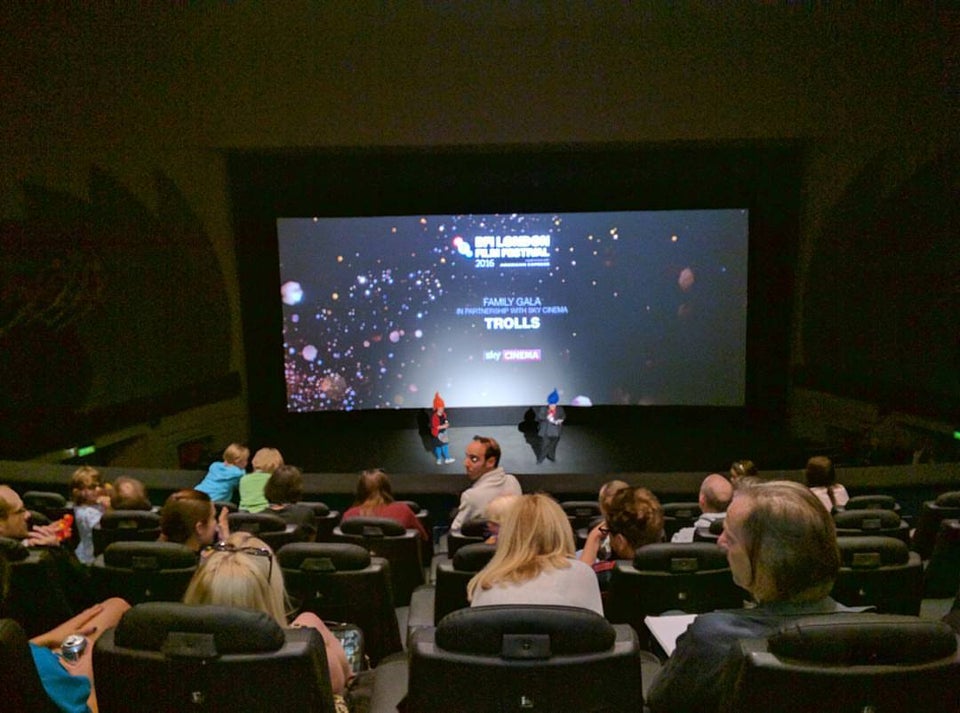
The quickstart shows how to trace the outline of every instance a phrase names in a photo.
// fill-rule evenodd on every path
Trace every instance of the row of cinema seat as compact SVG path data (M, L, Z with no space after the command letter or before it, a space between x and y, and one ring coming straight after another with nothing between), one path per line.
M500 606L456 611L435 626L416 631L408 649L385 659L376 670L370 713L394 713L400 700L406 698L404 709L425 713L511 711L642 711L644 690L657 668L629 625L614 625L592 611L563 607ZM105 632L95 644L94 661L99 707L105 713L126 713L148 709L159 713L202 710L212 713L252 710L273 712L334 711L322 640L313 629L282 629L268 615L242 609L162 603L140 604L126 613L118 626ZM958 637L945 623L889 614L824 615L796 621L769 638L742 640L731 661L733 674L720 710L742 713L795 713L812 710L838 710L947 713L957 711L956 682L960 676ZM36 674L23 631L12 619L0 620L0 683L6 709L27 713L52 711Z
M605 604L605 615L612 622L629 624L639 633L644 644L650 644L643 619L672 611L696 613L742 606L746 594L734 583L724 551L716 543L653 543L640 548L632 561L618 561L613 569ZM848 606L873 606L877 612L910 615L919 615L923 593L923 571L919 555L909 551L904 543L896 538L866 536L838 538L843 562L832 596ZM492 557L495 546L477 543L461 547L450 561L437 564L435 585L422 587L413 594L408 621L408 632L434 624L453 611L467 606L465 585Z
M341 521L340 513L321 502L304 502L314 509L318 532L313 533L285 522L280 518L267 512L255 513L238 512L233 503L216 503L217 507L228 507L231 530L249 532L258 536L276 551L287 544L306 541L355 543L365 547L373 556L383 556L392 562L393 592L398 606L408 605L411 592L425 581L425 573L433 557L433 542L421 539L415 531L405 529L393 520L381 518L357 518ZM156 541L160 535L160 520L157 511L107 511L93 530L95 556L102 556L110 544L123 541ZM69 504L57 493L31 491L24 494L24 501L45 509L37 513L38 520L69 511ZM428 533L433 530L429 512L414 501L403 501L412 509Z
M291 543L281 548L276 556L292 600L298 609L307 609L330 621L351 622L364 631L366 653L373 666L384 656L402 649L389 562L381 557L373 557L361 546L344 543ZM198 565L197 557L189 548L175 543L130 541L111 544L103 557L91 567L90 574L99 599L118 596L133 604L180 601ZM17 620L30 637L51 629L72 616L73 609L61 580L56 576L52 559L41 551L28 550L14 540L0 537L0 548L11 564L10 588L2 615Z

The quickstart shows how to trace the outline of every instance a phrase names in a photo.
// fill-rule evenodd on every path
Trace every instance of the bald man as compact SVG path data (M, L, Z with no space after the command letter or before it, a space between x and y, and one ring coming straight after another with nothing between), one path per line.
M698 500L702 515L691 527L682 528L674 534L671 541L677 543L685 543L692 542L697 528L709 528L712 523L724 518L733 495L733 487L730 481L722 475L714 473L707 476L702 482L699 493Z

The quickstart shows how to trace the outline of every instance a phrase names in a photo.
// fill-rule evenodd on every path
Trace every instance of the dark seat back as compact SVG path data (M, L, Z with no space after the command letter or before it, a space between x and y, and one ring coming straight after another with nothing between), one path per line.
M64 496L58 492L30 490L23 494L22 499L25 507L29 510L39 512L46 516L49 520L54 521L60 519L64 514L73 514L73 508Z
M647 641L648 632L643 621L647 615L660 615L667 611L678 610L688 613L702 613L718 609L740 607L748 594L734 583L724 550L714 543L655 543L638 548L633 561L618 560L613 570L605 612L612 622L630 624L641 634L641 641Z
M496 550L496 546L482 543L473 543L462 547L457 551L452 561L437 563L434 605L434 622L439 622L448 614L459 609L469 607L466 590L467 585L471 578L489 562Z
M668 540L678 531L686 527L692 527L701 514L701 509L699 503L695 502L677 502L663 503L662 506L664 514L664 529L666 541Z
M588 527L594 519L601 515L600 507L597 501L564 501L559 503L569 519L574 531Z
M335 711L323 642L319 632L311 628L283 629L266 613L237 608L156 602L137 605L125 613L117 627L108 630L96 641L94 660L98 700L101 710L119 713L142 712L147 701L150 711L177 713L193 710L230 713L242 710L272 712Z
M880 536L840 536L838 540L842 564L831 595L836 600L848 606L874 606L879 613L919 615L922 598L923 568L919 555L910 551L904 542L896 538Z
M391 581L395 606L409 606L411 594L416 587L424 583L425 578L420 535L416 530L407 530L399 523L389 518L371 517L356 517L343 520L333 533L334 540L362 546L374 557L382 557L390 562Z
M837 614L797 620L767 639L748 639L739 641L728 661L731 685L720 710L741 713L799 713L813 710L848 711L887 711L894 713L921 711L944 713L956 711L958 706L956 682L960 679L960 660L955 632L941 622L910 617L875 614Z
M845 510L877 509L885 509L900 513L901 507L894 497L886 494L866 494L850 497L844 507Z
M487 536L487 524L485 519L475 519L464 522L459 533L451 531L447 533L447 554L448 558L452 559L460 548L466 545L480 543L484 542Z
M413 632L410 648L408 708L423 713L455 711L462 713L532 710L553 711L616 711L641 710L640 651L635 631L626 626L613 626L597 613L578 608L545 606L493 606L459 610L445 617L436 628L428 627Z
M110 543L121 541L157 541L160 535L160 514L150 511L122 510L106 511L92 531L95 555L102 554Z
M339 511L330 509L326 503L318 501L301 501L301 505L309 506L314 510L317 530L316 534L315 541L320 542L328 542L332 541L332 534L335 527L340 522L341 514Z
M265 512L256 513L242 512L236 512L228 515L231 532L247 532L261 539L275 551L275 552L288 543L305 541L309 536L307 529L288 523L278 516Z
M960 491L952 491L939 495L935 501L927 501L922 504L911 543L914 550L920 554L922 559L927 560L931 556L939 529L940 522L946 519L960 519Z
M102 557L97 558L91 566L91 577L99 598L104 599L115 596L121 597L131 604L153 601L181 601L198 564L197 554L186 545L169 542L120 542L109 544Z
M923 597L928 598L945 598L955 596L960 588L960 520L955 519L941 520L936 540L924 573Z
M64 587L73 583L61 580L60 571L52 553L43 548L26 549L20 541L0 536L0 556L5 557L10 565L8 592L0 608L0 616L15 619L24 629L29 638L51 630L72 617L76 612Z
M836 512L833 516L838 536L862 535L895 537L909 544L910 540L910 532L909 525L903 521L895 511L886 509L861 509Z
M393 598L389 563L383 558L370 556L369 552L359 545L343 543L294 543L285 546L277 552L277 561L283 572L288 593L301 610L312 611L325 620L353 623L363 629L365 649L372 665L376 666L384 656L402 650L402 642Z

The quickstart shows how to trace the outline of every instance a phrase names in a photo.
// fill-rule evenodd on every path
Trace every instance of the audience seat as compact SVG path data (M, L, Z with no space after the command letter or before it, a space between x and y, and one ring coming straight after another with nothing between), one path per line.
M662 504L664 516L664 529L666 541L669 541L676 532L685 527L692 527L701 514L701 509L699 503L695 502L671 502Z
M23 628L14 619L0 619L0 700L5 711L20 713L59 713L59 709L47 695L37 671L29 646L29 640Z
M235 513L239 511L238 505L231 501L215 501L213 502L218 517L223 508L227 509L228 513Z
M494 606L459 610L444 618L437 627L415 631L410 646L406 709L424 713L487 713L491 711L630 711L642 710L641 665L643 657L635 633L629 626L614 626L592 611L569 607L541 606Z
M602 515L598 501L563 501L560 504L570 521L571 525L575 532L583 528L589 527L594 520Z
M468 607L466 588L470 580L489 562L496 550L496 546L483 543L474 543L460 548L451 561L438 563L436 577L436 592L434 612L434 622L439 622L448 614L455 610Z
M957 683L960 679L960 658L956 634L945 623L912 617L872 614L838 614L797 620L769 638L741 640L730 657L728 696L721 704L721 710L731 713L805 713L812 710L890 713L955 713L958 709Z
M18 540L0 536L0 556L5 557L10 565L8 591L5 599L1 597L0 616L15 619L23 628L29 638L54 628L77 613L64 588L65 584L62 579L57 565L52 555L43 548L27 548Z
M146 709L156 713L264 711L275 713L314 711L334 713L334 705L322 636L313 628L282 628L266 613L239 608L154 602L136 605L125 613L117 627L107 630L94 645L94 669L100 710L111 713L140 713Z
M920 554L922 559L927 560L931 556L939 529L940 522L946 519L960 519L960 491L952 491L939 495L935 501L927 501L923 503L916 522L916 526L911 543L913 549Z
M342 514L336 510L331 510L326 503L318 501L301 501L300 504L311 507L315 512L317 531L315 540L318 542L328 542L332 541L332 534L334 529L339 522Z
M409 606L412 590L425 582L425 577L420 533L415 530L407 530L393 519L376 517L357 517L344 520L333 531L333 540L362 546L373 556L383 557L390 562L390 572L395 606Z
M68 503L66 498L58 492L30 490L24 493L21 498L24 505L28 510L40 512L52 521L58 520L65 514L73 512L73 507Z
M901 507L894 497L886 494L866 494L851 497L843 507L844 510L881 509L891 510L900 514Z
M393 599L389 563L381 557L371 557L367 550L358 545L342 543L294 543L286 545L277 552L277 563L281 567L288 592L297 605L297 611L312 611L325 620L346 622L358 625L363 630L365 651L372 666L376 666L383 657L402 650L401 636Z
M910 551L905 543L897 538L881 536L842 536L837 538L842 562L840 571L831 595L837 601L848 606L875 606L879 613L919 615L922 598L923 573L922 562L918 554Z
M407 631L407 640L409 641L413 631L419 628L434 626L445 616L453 611L469 607L466 590L468 581L489 562L495 552L496 546L483 543L475 543L460 547L451 561L442 561L437 564L435 585L418 587L413 593L408 614Z
M708 527L697 527L694 533L693 542L702 542L717 543L719 537L722 533L724 528L724 520L721 518L712 522Z
M748 594L734 583L724 550L714 543L654 543L637 549L633 562L618 559L613 570L604 611L611 622L631 624L640 635L642 642L648 642L648 633L643 620L647 616L677 610L688 613L701 613L719 609L741 607Z
M941 521L936 540L924 573L923 597L928 598L945 598L952 597L957 593L960 586L960 520L954 519Z
M421 507L420 504L412 500L398 501L405 504L411 509L430 538L426 541L421 540L421 545L423 548L423 554L422 558L425 565L431 563L434 556L433 527L429 510Z
M247 532L261 539L275 552L285 545L294 542L305 541L309 536L308 531L304 528L288 523L278 516L266 512L254 513L238 512L227 515L231 532Z
M909 526L895 511L884 509L860 509L835 512L833 516L838 536L884 536L895 537L910 545L910 531Z
M447 533L447 556L451 560L459 548L465 545L484 542L487 537L487 522L483 519L475 519L464 522L459 533L451 531Z
M131 604L153 601L181 601L198 564L197 554L185 545L168 542L116 542L107 546L103 555L95 560L91 567L91 577L99 599L119 596Z
M156 541L160 536L160 514L150 511L122 510L106 511L92 531L95 555L101 555L109 544L120 541Z

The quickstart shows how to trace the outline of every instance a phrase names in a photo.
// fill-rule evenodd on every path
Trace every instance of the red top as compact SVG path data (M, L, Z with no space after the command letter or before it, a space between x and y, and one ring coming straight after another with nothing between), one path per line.
M419 519L415 515L409 506L401 502L394 502L389 504L374 507L371 512L362 512L360 506L354 506L346 510L342 516L343 520L355 517L370 516L389 518L396 521L408 529L416 529L424 541L429 540L430 536Z

